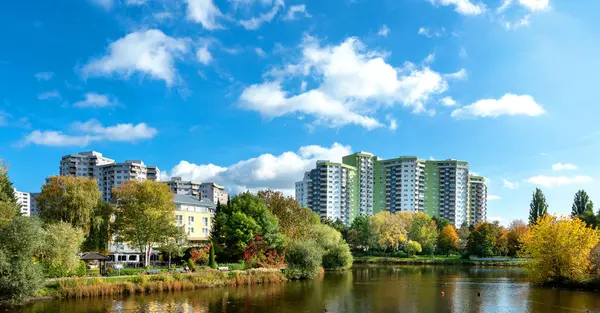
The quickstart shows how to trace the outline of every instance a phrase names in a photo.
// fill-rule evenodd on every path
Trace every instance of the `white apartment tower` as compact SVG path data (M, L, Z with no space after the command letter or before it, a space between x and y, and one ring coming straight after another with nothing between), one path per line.
M31 204L30 193L18 191L16 188L13 188L15 197L20 206L20 214L24 216L30 216L31 214Z
M59 170L60 176L73 176L94 178L94 168L97 166L114 163L114 160L104 157L101 153L93 151L87 152L79 152L81 153L67 155L62 157Z
M413 156L404 156L398 158L378 161L376 173L376 183L375 187L376 207L377 211L384 209L393 213L398 212L408 212L415 213L424 211L425 169L425 161Z
M469 178L469 220L469 224L476 224L480 222L486 221L487 215L487 190L486 181L484 177L471 175Z
M166 182L170 187L171 191L175 194L184 195L190 195L198 197L201 195L202 199L206 199L211 201L216 204L216 203L227 204L228 200L228 192L224 190L224 187L210 182L204 183L197 182L191 181L185 181L180 177L173 177L170 182Z
M98 183L99 188L102 193L102 200L106 202L110 201L112 197L112 189L119 186L127 181L136 180L140 181L147 180L156 180L160 173L157 167L151 166L149 175L149 167L145 165L143 161L139 160L128 160L122 163L114 163L101 165L94 168L94 175Z

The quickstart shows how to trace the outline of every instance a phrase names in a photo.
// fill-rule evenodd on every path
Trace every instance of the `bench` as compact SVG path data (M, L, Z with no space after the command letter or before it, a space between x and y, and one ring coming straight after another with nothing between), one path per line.
M217 269L220 271L229 271L229 268L227 267L218 267Z
M145 272L148 274L157 274L161 273L161 270L159 269L149 269Z

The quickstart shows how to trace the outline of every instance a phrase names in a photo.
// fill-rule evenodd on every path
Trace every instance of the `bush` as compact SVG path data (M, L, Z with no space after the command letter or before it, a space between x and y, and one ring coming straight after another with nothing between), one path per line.
M149 280L152 281L169 282L173 281L173 277L171 275L167 274L159 274L157 275L150 275Z
M419 243L415 241L410 240L405 244L404 249L404 250L408 255L409 256L413 256L418 253L420 253L422 252L422 248L420 244Z
M341 242L336 245L332 247L327 251L325 253L322 258L322 263L324 268L329 270L336 269L346 269L351 267L353 262L353 258L348 245L343 242Z
M287 249L286 260L288 267L286 271L286 276L291 279L311 279L317 276L321 272L322 252L314 241L301 241L299 242L292 242Z
M135 284L140 285L147 283L150 279L150 277L149 276L144 274L134 276L131 280L131 282Z
M190 259L190 260L187 261L187 265L188 265L190 271L194 271L195 269L195 263L194 261Z
M218 265L217 264L215 260L215 253L214 246L211 242L209 254L208 266L214 269L216 269Z

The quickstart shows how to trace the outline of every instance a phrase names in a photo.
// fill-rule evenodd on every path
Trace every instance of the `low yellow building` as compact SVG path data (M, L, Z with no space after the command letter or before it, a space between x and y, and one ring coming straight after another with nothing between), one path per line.
M175 195L174 197L174 201L176 205L176 222L179 227L183 227L188 237L188 241L191 243L196 243L208 240L212 226L212 224L216 208L216 203L206 199L199 200L198 197L187 195Z

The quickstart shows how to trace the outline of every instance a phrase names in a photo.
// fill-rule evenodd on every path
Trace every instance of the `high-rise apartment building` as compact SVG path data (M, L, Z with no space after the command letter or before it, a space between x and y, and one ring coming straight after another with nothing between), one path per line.
M485 180L469 179L469 170L467 162L450 159L438 161L420 159L414 156L405 156L393 159L382 160L369 153L360 152L344 157L342 164L322 161L318 161L316 169L306 172L302 181L296 183L296 198L301 206L310 208L324 217L335 219L339 218L345 223L349 225L357 214L368 215L382 211L397 212L423 212L432 216L439 216L447 219L458 228L464 223L473 224L479 221L485 220L486 200ZM329 206L329 190L333 191L334 201L338 198L332 182L323 180L332 169L345 166L346 169L355 171L355 177L346 183L346 190L353 190L353 196L356 200L356 205L348 208ZM356 214L345 214L354 210ZM328 192L324 197L324 190Z
M16 188L13 188L15 197L20 206L20 214L24 216L30 216L31 214L31 203L30 194L31 193L18 191Z
M355 167L344 164L325 161L318 161L315 169L305 173L305 180L296 184L296 194L300 196L301 205L309 208L320 215L323 218L334 220L341 220L346 225L350 225L351 221L359 214L358 203L358 182L357 171Z
M180 177L172 177L170 181L166 182L170 187L171 191L175 194L184 195L189 195L198 197L201 195L202 199L206 199L211 201L216 204L216 203L227 204L229 195L227 191L225 191L224 187L210 182L204 183L197 182L191 181L185 181Z
M224 190L224 186L221 186L211 182L209 182L200 184L199 189L200 194L202 195L202 199L207 199L215 203L227 204L229 195L227 191Z
M40 194L39 191L38 193L30 193L30 216L39 216L39 209L37 203L37 198Z
M111 159L103 157L101 153L93 151L88 152L79 152L81 153L67 155L62 157L60 164L59 172L61 176L94 177L94 167L102 165L116 162Z
M487 215L487 190L486 181L484 177L471 175L469 178L469 204L470 208L469 213L469 223L474 224L481 222L486 221Z
M170 181L166 182L169 186L171 190L174 194L198 196L201 183L192 181L185 181L180 177L172 177Z
M359 152L343 157L342 163L356 168L358 188L358 203L359 213L363 215L373 215L374 197L374 178L375 164L377 159L373 154L366 152Z

